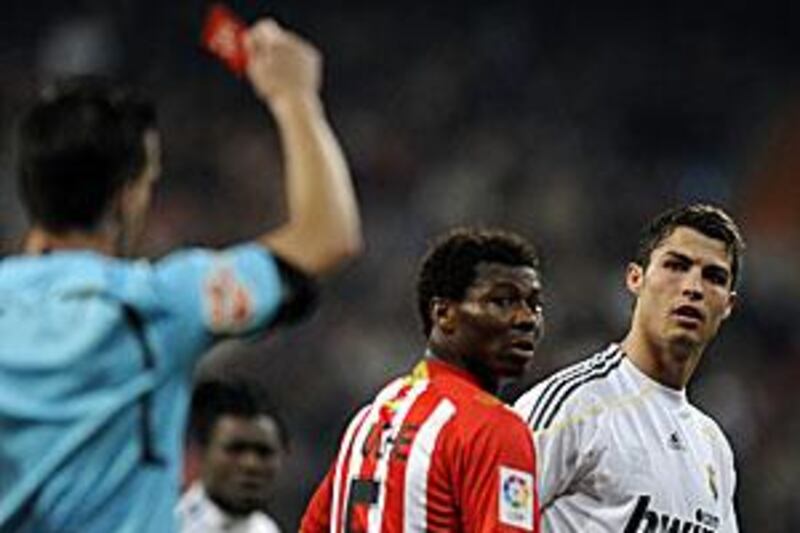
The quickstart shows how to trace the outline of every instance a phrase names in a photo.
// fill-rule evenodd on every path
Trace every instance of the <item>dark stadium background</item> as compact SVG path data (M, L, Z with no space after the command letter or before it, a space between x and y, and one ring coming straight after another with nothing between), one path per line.
M637 6L597 2L365 2L280 1L231 3L250 20L269 11L314 40L326 53L325 99L348 152L362 201L368 248L365 256L330 282L318 316L283 338L221 349L201 371L213 375L232 357L240 358L230 373L259 376L283 410L295 439L293 451L272 509L287 530L293 530L310 491L327 466L346 418L388 378L405 370L421 352L422 340L416 319L413 280L417 260L430 236L457 223L497 223L519 230L538 242L546 259L548 334L529 382L623 334L630 304L621 280L638 226L658 211L681 201L713 200L729 207L742 223L749 241L740 309L706 357L689 393L696 402L714 414L726 429L738 454L740 519L743 531L783 533L800 531L800 416L795 405L800 372L800 39L798 11L783 3L650 2ZM14 196L13 121L39 82L67 72L106 71L139 84L159 99L167 152L164 178L151 221L147 253L153 257L178 244L222 245L279 220L283 213L275 133L249 91L197 48L203 2L3 0L0 13L0 246L10 252L25 226Z

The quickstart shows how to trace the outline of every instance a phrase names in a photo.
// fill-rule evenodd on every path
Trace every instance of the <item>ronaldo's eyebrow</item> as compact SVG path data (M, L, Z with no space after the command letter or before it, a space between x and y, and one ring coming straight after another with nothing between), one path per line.
M723 275L727 277L731 275L729 266L714 263L703 266L703 269L716 274L717 275ZM680 252L673 250L667 250L664 255L669 257L678 260L686 264L692 264L696 261L689 256Z
M683 262L692 263L693 259L687 255L677 251L671 250L667 250L665 253L666 256L670 256L672 258L677 259Z

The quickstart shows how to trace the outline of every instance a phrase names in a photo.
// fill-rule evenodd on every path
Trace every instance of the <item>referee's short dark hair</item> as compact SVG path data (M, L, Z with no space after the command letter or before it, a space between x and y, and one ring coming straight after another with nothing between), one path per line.
M417 286L418 308L425 336L429 337L432 327L431 310L432 300L437 297L459 301L463 299L468 288L474 281L476 274L476 266L483 262L499 263L512 266L528 266L538 270L539 266L538 256L534 246L521 236L505 230L489 228L474 228L462 227L450 231L435 242L423 258L419 272Z
M640 236L633 261L646 269L649 264L652 252L679 227L685 227L693 229L710 238L723 242L731 258L731 288L735 288L739 277L745 246L743 238L740 230L730 215L721 208L710 204L702 203L694 203L673 208L661 213L650 222L643 230Z
M223 416L231 416L249 419L264 416L271 418L275 423L278 429L282 445L288 450L289 444L289 437L285 423L277 410L271 402L263 388L253 382L241 380L205 380L196 384L192 396L189 428L192 439L204 448L209 444L217 423Z
M109 209L111 201L124 185L141 175L147 158L144 142L145 132L156 127L155 105L130 89L100 77L74 77L57 82L45 88L36 102L22 119L19 127L17 147L18 182L21 199L31 223L53 232L95 229Z

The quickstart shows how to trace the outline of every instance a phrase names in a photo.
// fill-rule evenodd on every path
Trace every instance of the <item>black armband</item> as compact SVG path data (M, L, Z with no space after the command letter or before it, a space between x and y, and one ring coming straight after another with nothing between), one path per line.
M278 268L281 281L283 298L280 308L272 322L272 326L293 324L311 315L317 307L319 296L319 285L315 280L279 256L274 255Z

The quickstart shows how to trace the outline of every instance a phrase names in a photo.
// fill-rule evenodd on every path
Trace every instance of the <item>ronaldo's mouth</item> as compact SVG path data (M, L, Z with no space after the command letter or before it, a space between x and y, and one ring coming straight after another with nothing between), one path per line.
M693 306L689 305L682 305L672 310L672 315L673 315L682 319L687 319L691 321L703 322L705 318L704 313L699 309Z

